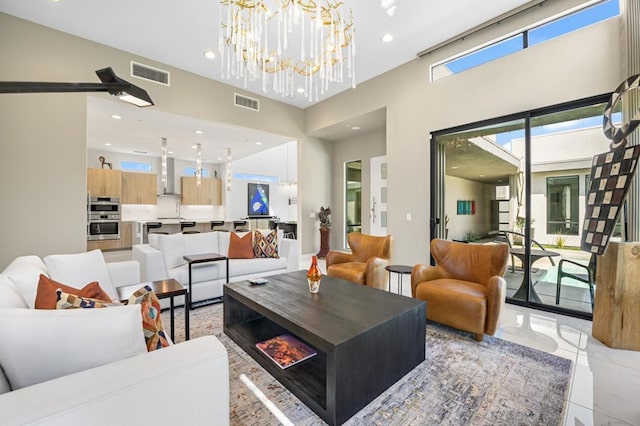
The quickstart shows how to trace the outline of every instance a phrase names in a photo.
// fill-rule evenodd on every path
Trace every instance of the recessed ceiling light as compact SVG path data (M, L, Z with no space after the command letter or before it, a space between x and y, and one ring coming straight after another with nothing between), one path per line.
M385 34L382 38L382 41L386 43L388 43L392 41L393 39L393 35L389 34Z
M256 142L256 145L262 145L262 142L258 142L260 141Z
M458 169L458 166L452 166L451 169Z
M297 89L297 92L300 93L304 93L305 89L304 91L304 88L301 87Z
M108 143L103 144L106 146L112 146L112 144L107 142Z
M112 113L111 118L119 120L122 118L121 116L116 114L113 114Z
M218 157L217 160L220 161L222 160L222 157Z
M209 59L215 59L216 56L214 52L210 50L208 50L204 52L204 56Z
M197 145L192 145L191 148L193 149L197 149Z
M359 126L353 126L352 125L351 130L359 130L362 128Z
M203 134L203 131L200 130L196 130L195 133L198 134Z
M350 128L351 126L351 124L345 124L345 127Z
M484 174L480 174L479 177L485 177L485 175Z
M168 151L168 154L174 154L174 152L172 151Z

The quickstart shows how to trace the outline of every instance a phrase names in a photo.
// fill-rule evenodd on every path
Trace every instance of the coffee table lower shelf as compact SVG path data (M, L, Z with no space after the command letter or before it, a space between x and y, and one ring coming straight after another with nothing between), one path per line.
M316 406L315 410L327 411L326 399L326 353L313 347L317 351L316 355L286 369L282 369L257 348L255 344L288 332L287 330L264 317L260 317L243 323L236 324L227 328L225 333L272 375L294 393L309 407ZM311 346L301 338L294 336L299 340Z

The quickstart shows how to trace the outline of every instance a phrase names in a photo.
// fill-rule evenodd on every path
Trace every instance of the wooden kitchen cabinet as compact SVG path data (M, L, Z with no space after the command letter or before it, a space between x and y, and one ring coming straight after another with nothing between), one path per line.
M87 190L90 196L121 196L122 182L122 174L120 170L102 169L89 168L87 171Z
M134 173L124 172L122 175L122 204L157 204L157 175L148 173Z
M186 205L221 205L221 180L216 178L202 178L200 187L198 188L195 177L181 177L181 196L182 194L181 204Z
M132 248L133 236L133 228L135 224L132 222L121 222L120 229L120 248L124 249L128 249Z

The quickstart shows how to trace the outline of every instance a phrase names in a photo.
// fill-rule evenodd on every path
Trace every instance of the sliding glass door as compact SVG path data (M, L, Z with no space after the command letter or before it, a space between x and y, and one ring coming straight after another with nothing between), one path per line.
M592 156L610 149L602 131L602 114L609 95L605 95L432 133L432 199L431 238L445 238L470 244L508 244L510 253L506 279L508 301L585 317L591 317L595 287L593 281L593 260L589 254L580 250L580 246L585 207L585 195L588 190Z

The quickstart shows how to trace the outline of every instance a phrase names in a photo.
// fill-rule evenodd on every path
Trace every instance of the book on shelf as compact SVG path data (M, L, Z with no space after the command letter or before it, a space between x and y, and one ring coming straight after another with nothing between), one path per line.
M278 365L280 368L285 369L312 357L318 353L314 349L298 340L290 334L286 333L258 343L256 343L256 347Z

